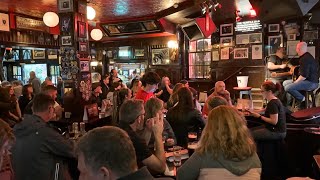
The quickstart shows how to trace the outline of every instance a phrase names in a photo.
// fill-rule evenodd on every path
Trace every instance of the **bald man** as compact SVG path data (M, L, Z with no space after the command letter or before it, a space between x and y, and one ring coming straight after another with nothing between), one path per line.
M205 103L204 107L202 111L202 114L207 116L209 112L208 107L208 99L212 98L210 97L218 96L223 97L228 103L228 104L232 106L231 98L230 97L230 93L224 88L226 87L224 82L222 81L217 81L215 84L214 91L208 98L206 102Z
M291 80L287 80L283 82L283 84L285 91L292 95L297 101L299 101L301 105L305 104L300 102L305 102L305 98L304 95L299 91L313 90L317 88L318 87L319 79L319 62L316 60L314 58L308 51L307 53L307 44L304 42L299 42L296 47L297 54L298 54L300 58L299 61L299 76L296 81Z

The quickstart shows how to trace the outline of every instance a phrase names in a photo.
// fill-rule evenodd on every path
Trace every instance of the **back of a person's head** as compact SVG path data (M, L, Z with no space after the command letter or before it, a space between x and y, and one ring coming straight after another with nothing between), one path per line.
M145 86L148 84L151 85L159 84L161 80L161 79L157 73L150 71L151 72L147 72L146 75L145 73L141 79L142 85Z
M55 86L51 85L47 85L47 86L42 87L41 92L45 94L46 94L53 91L57 91L57 88Z
M177 93L178 97L178 103L179 101L178 106L181 107L187 108L189 109L193 109L194 107L193 101L193 97L191 92L188 87L183 87L179 89Z
M84 159L85 166L92 171L93 174L102 173L100 168L104 167L112 171L113 175L120 177L127 175L134 172L137 168L136 158L135 151L133 144L126 132L117 127L108 126L93 129L87 133L79 140L76 148L78 155L83 157Z
M221 105L228 105L228 102L225 100L226 99L220 96L212 96L214 97L209 97L207 101L208 103L208 107L209 111L212 109L217 107Z
M132 99L131 99L126 101L121 105L119 113L119 119L120 123L131 124L135 122L135 121L141 113L144 107L144 103L142 100Z
M243 160L253 155L256 151L255 145L253 140L247 127L245 122L245 118L233 107L222 105L217 107L210 111L208 118L207 123L202 133L198 148L196 151L200 153L207 153L211 154L216 158L220 155L227 159L234 159Z
M1 86L4 87L11 85L12 84L8 81L2 81Z
M171 103L174 103L178 101L178 96L177 91L184 86L182 83L176 83L173 89L173 92L170 96L169 100L167 100Z
M4 87L0 87L0 102L2 102L9 103L10 101L10 96L9 91L5 88Z
M18 80L14 80L16 81L12 81L12 85L15 86L22 86L22 82Z
M22 89L22 94L23 96L27 96L28 94L28 88L32 88L32 85L31 84L27 84L23 86Z
M49 108L50 106L54 106L55 102L52 98L52 97L44 93L40 93L38 94L34 97L32 107L33 113L39 113L46 112Z
M276 85L274 82L270 81L266 81L262 84L262 88L263 87L265 91L272 91L270 92L275 93L280 92L282 88L280 83L276 83Z
M157 113L161 110L162 107L163 109L163 101L157 98L150 98L145 104L145 119L147 119L155 117Z

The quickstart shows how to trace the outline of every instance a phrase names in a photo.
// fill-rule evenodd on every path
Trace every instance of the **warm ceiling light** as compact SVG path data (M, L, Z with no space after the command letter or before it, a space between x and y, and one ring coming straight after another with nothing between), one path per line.
M254 9L250 9L250 15L251 17L255 17L257 15L255 10Z
M177 41L171 40L167 42L169 43L167 44L169 48L176 48L174 49L178 48L178 44Z
M46 26L50 27L54 27L58 25L59 23L59 18L57 14L53 12L46 12L43 17L43 22L44 22Z
M95 39L93 40L98 41L102 39L103 35L102 31L99 29L93 29L90 34L92 39Z
M87 6L87 19L92 20L94 19L96 15L96 11L90 6Z

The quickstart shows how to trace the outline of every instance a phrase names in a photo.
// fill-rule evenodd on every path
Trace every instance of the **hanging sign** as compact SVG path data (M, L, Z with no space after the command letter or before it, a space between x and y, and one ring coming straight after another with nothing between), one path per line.
M236 24L235 31L238 32L251 32L257 30L262 29L262 24L261 26L260 20L253 20L255 21L250 21L236 22Z
M26 29L40 31L48 31L49 28L45 25L43 21L29 18L21 17L20 16L16 16L16 28L19 29Z

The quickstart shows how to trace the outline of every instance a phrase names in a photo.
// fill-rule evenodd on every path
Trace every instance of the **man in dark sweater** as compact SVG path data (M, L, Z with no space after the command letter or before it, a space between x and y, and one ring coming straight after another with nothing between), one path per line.
M299 77L294 82L291 80L287 80L283 82L283 84L285 91L292 95L297 101L301 102L305 101L305 97L304 96L300 91L314 90L318 87L319 79L319 62L316 60L314 58L308 51L307 53L307 45L305 42L301 42L296 45L296 50L300 58L299 63L300 67L299 68Z

